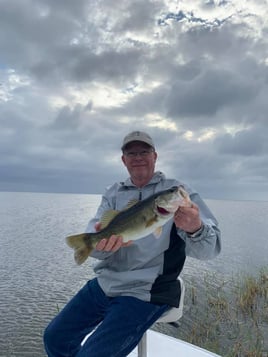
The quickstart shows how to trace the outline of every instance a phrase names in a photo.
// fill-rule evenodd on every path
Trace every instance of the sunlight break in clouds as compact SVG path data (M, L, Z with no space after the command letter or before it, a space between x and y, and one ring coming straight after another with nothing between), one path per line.
M188 131L182 136L188 141L196 141L201 143L201 142L213 139L216 136L217 132L216 130L212 128L210 130L209 128L205 130L201 130L201 133L195 133L192 131Z

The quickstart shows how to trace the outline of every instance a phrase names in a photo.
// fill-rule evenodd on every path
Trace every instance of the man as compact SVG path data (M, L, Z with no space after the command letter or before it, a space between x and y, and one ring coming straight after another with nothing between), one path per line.
M122 237L113 235L100 241L91 255L101 261L95 267L96 278L88 282L78 293L52 321L48 326L44 335L44 342L48 357L62 357L67 356L86 357L125 357L135 348L145 331L170 307L179 305L180 293L180 285L177 278L183 267L186 255L200 259L210 259L219 254L221 248L220 241L220 233L217 222L207 206L197 193L187 186L183 185L189 194L193 203L191 207L179 207L173 218L164 225L160 236L157 240L153 234L133 242L123 243ZM95 217L89 222L87 231L95 231L101 229L99 222L104 212L110 209L123 210L131 199L143 200L155 193L174 186L182 185L179 181L166 178L162 172L155 172L155 165L157 158L154 142L148 134L140 131L130 132L124 139L122 146L122 160L128 171L130 176L125 182L116 183L107 189L103 197ZM84 336L95 330L81 347Z

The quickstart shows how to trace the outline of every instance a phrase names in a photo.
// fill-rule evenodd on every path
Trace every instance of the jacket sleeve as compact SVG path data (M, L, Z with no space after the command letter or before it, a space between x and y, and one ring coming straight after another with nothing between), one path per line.
M186 188L188 192L189 190L191 200L198 205L201 219L203 223L203 228L199 234L193 238L181 229L177 228L177 232L180 237L185 241L186 247L186 255L195 258L202 260L206 260L211 259L215 257L220 253L221 249L221 233L218 224L218 222L206 204L201 198L198 193Z

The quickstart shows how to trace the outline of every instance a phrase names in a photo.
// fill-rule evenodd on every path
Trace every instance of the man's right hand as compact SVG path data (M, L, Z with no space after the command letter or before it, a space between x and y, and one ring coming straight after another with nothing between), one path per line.
M106 238L101 240L96 246L96 250L108 252L115 252L121 248L122 247L127 247L131 245L133 241L129 241L126 243L123 242L123 237L114 235L113 234L110 238ZM95 230L98 231L101 229L101 225L98 221L95 225Z

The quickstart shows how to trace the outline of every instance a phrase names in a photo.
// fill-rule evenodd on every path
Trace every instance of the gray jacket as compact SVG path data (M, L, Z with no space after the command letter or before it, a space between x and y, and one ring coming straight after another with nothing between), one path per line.
M95 223L99 221L105 211L112 209L121 210L125 208L130 200L135 199L143 200L155 193L174 186L183 185L188 192L192 201L199 206L201 219L204 225L202 232L197 237L191 238L185 231L176 228L172 218L164 225L161 235L157 240L153 234L133 242L129 247L124 247L115 252L102 252L94 250L91 256L101 261L94 268L99 283L106 295L111 297L120 295L131 296L147 301L159 304L167 303L172 306L177 306L180 294L177 278L183 267L186 255L202 260L211 259L218 255L221 249L220 232L217 221L198 193L183 183L173 179L167 179L163 173L157 171L151 180L146 186L139 188L133 185L130 179L120 183L116 183L108 188L102 197L101 203L94 218L90 220L86 232L94 232Z

